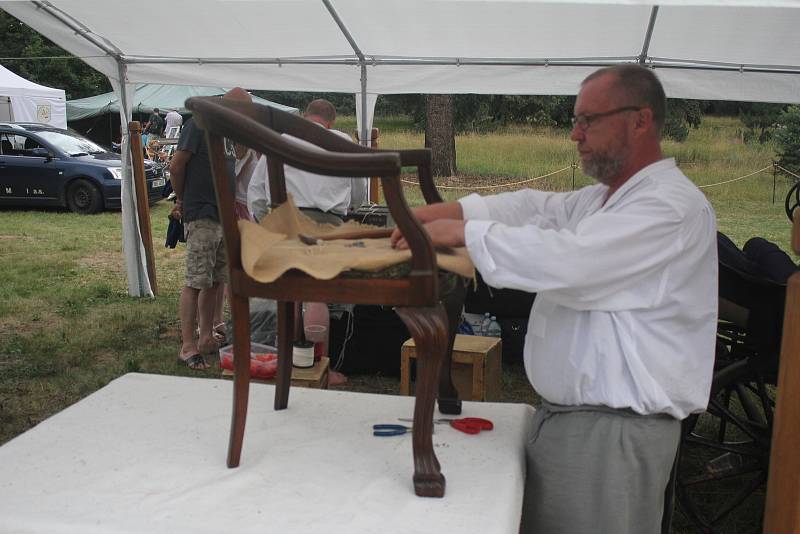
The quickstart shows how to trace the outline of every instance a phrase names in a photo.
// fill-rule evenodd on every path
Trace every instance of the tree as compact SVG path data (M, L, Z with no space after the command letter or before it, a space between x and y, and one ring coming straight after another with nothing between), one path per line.
M698 128L702 120L702 116L701 101L694 100L672 99L668 99L665 122L663 130L663 137L671 139L680 142L685 141L688 136L689 128Z
M104 76L84 62L68 53L4 11L0 10L0 49L6 57L32 58L19 60L4 60L6 68L27 79L43 85L64 89L68 100L90 96L110 91L110 84ZM60 59L33 59L45 57L57 57Z
M449 95L427 95L426 100L425 146L431 149L432 155L432 171L434 176L452 176L456 174L456 162L455 133L453 121L453 97Z
M761 103L751 103L740 108L739 113L740 120L747 129L744 134L744 141L747 142L757 139L760 144L763 144L770 140L775 126L783 109L783 105L779 104Z
M778 127L775 132L774 136L778 146L777 150L778 162L780 166L796 175L800 175L800 106L796 105L792 105L782 112L778 118ZM794 177L795 182L798 179Z

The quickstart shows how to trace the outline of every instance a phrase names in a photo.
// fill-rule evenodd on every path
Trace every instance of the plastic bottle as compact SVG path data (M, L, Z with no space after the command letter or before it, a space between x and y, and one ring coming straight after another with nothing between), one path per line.
M490 323L486 331L485 335L489 337L493 337L500 338L502 333L501 327L497 321L495 316L491 316Z
M491 316L489 312L486 312L480 326L480 328L476 335L487 336L488 329L491 322Z

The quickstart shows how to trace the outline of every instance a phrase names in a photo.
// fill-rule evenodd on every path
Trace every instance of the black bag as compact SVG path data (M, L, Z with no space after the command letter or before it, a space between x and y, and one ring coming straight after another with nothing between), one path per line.
M176 248L178 242L186 242L184 234L184 229L182 221L170 217L166 235L165 245L164 246L172 249Z
M403 343L411 337L405 325L390 306L354 305L352 316L348 313L332 314L330 321L330 335L329 350L332 366L336 368L342 348L348 333L348 321L352 321L352 335L346 343L339 370L345 374L356 374L379 373L390 376L400 376L400 352Z
M468 288L465 303L465 311L469 313L483 314L487 312L499 319L504 317L529 318L531 308L535 298L535 294L513 289L500 289L489 287L477 272L476 287L470 284Z

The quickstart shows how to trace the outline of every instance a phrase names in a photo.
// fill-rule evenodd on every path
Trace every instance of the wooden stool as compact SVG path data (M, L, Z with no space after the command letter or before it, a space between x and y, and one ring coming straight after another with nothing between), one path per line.
M500 399L502 342L499 338L465 335L456 335L452 353L452 362L451 374L453 382L459 394L459 399L478 401L496 401ZM416 357L416 347L413 339L408 339L401 348L401 370L400 391L401 395L411 395L410 372L411 359Z
M292 367L291 382L291 386L296 386L314 389L328 389L329 375L329 358L323 357L312 367L308 369ZM253 378L250 381L275 385L275 379L269 379L265 380ZM227 370L223 370L222 375L225 377L233 377L233 371Z

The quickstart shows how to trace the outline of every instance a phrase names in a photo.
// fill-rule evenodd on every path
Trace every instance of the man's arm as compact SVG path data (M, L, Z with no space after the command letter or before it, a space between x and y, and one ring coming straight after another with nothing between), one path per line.
M186 174L186 170L188 163L192 156L192 152L185 150L176 150L173 155L170 164L170 179L172 187L176 194L177 200L173 212L178 219L182 218L182 202L185 186Z

